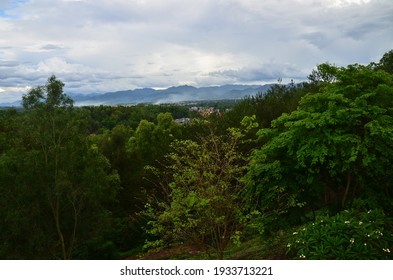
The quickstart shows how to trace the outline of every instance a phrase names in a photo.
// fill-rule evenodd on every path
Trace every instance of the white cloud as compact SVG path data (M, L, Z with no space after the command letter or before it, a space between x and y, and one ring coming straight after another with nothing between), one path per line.
M262 81L268 79L305 77L316 64L328 61L342 65L358 62L363 63L378 60L393 44L393 2L389 0L306 0L229 0L165 0L110 0L24 0L0 2L0 57L0 100L12 97L12 87L22 88L45 83L49 75L55 74L66 83L66 90L80 93L101 92L142 87L163 87L182 84L198 86L221 83Z
M368 3L372 0L329 0L327 1L330 8L331 7L343 7L354 4L359 4L357 5L366 4Z

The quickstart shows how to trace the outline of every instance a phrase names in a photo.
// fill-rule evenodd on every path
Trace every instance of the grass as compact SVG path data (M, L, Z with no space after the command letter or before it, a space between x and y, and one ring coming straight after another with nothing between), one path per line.
M246 240L238 245L232 245L227 248L224 255L224 259L233 260L250 260L273 259L285 259L285 238L278 235L273 238L267 238L265 239L259 236L251 236ZM130 259L161 260L200 260L217 259L214 252L207 252L203 246L181 244L164 249L142 253L140 250L133 251L125 258Z

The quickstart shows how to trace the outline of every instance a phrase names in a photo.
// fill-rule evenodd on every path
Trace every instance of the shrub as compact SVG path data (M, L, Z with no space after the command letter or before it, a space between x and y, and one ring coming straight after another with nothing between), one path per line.
M391 219L387 218L382 210L374 209L376 210L361 211L352 209L343 211L333 216L318 216L315 222L309 223L299 228L290 234L287 245L287 255L295 259L392 259L393 244L392 225Z

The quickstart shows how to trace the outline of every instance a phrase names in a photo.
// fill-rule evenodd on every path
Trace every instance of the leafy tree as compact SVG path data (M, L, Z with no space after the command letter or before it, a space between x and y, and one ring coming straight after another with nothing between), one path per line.
M266 93L259 93L254 96L248 97L236 104L233 109L223 115L218 124L218 128L224 131L230 127L238 127L243 117L255 115L260 127L270 127L272 121L284 113L289 113L297 109L300 98L306 94L306 92L311 87L306 83L295 84L293 82L287 85L279 84L273 84Z
M391 184L392 174L389 170L393 156L393 103L393 77L384 71L376 70L371 66L351 65L346 67L331 69L335 74L334 83L327 84L317 93L311 93L302 98L298 109L290 114L285 114L273 121L271 129L263 129L258 132L259 137L265 143L254 155L250 163L248 173L245 179L248 186L248 195L255 205L275 217L284 213L287 215L294 214L298 220L301 216L300 210L313 210L330 203L342 209L348 206L349 198L360 197L367 197L386 209L391 209Z
M309 81L314 84L329 84L336 81L337 67L331 64L327 63L325 63L317 65L317 69L312 70L311 74L308 77Z
M89 112L91 116L89 124L89 131L92 133L103 133L104 129L111 130L118 125L123 125L131 128L135 130L143 119L148 121L157 123L157 115L161 113L171 113L174 119L178 118L189 117L190 111L185 105L153 105L139 104L132 106L103 106L105 105L84 107Z
M168 162L163 170L153 169L159 177L165 195L164 200L155 201L147 205L144 213L149 219L147 232L158 239L147 243L147 246L154 247L167 246L180 243L197 244L215 250L218 258L222 259L225 249L233 238L237 238L242 228L241 202L237 193L244 187L238 180L244 172L245 158L237 149L243 135L239 130L231 129L226 136L218 136L212 133L198 142L190 140L176 140L171 144L172 152L165 156ZM252 127L250 119L248 125Z
M386 52L380 60L378 64L377 63L377 68L385 71L391 74L393 74L393 50L388 51L390 52Z
M156 161L161 160L169 148L169 144L180 134L180 129L179 125L175 123L170 113L159 113L155 115L160 106L138 106L138 108L119 107L119 111L109 108L110 112L118 112L117 115L126 114L134 114L136 108L136 112L142 112L146 115L150 114L156 117L151 121L143 119L139 121L139 125L134 130L121 122L110 130L104 129L103 133L91 136L91 138L98 146L101 152L109 159L112 169L117 171L120 177L121 188L117 195L119 203L116 208L116 226L110 235L116 240L115 244L121 250L125 251L132 247L138 246L144 242L144 234L142 229L143 221L136 216L146 202L146 193L152 191L149 189L150 184L146 179L146 173L143 167L148 164L152 165L156 164Z
M77 246L96 234L109 218L107 210L110 202L114 200L117 191L118 177L116 173L111 173L108 160L100 154L96 146L88 144L86 134L87 122L82 111L78 111L73 108L71 99L63 93L63 83L53 76L48 79L47 85L31 89L23 98L23 104L26 111L23 116L23 121L17 135L19 139L16 146L2 155L0 166L2 170L1 187L3 193L7 194L8 202L3 205L5 211L2 222L6 226L14 229L19 226L24 231L8 232L6 238L8 246L4 246L5 253L18 258L59 258L70 259L73 255ZM11 254L12 247L20 240L19 246L25 247ZM28 243L31 247L27 248Z
M22 97L22 103L24 108L27 109L41 108L44 107L48 110L52 111L56 108L64 108L64 109L73 107L73 100L67 95L63 93L64 83L59 80L57 80L53 74L48 80L45 86L39 86L32 89L27 94Z
M141 120L134 134L130 138L126 146L130 157L133 158L136 167L141 170L134 170L138 173L143 170L144 165L151 165L163 158L163 157L168 150L171 142L175 139L179 138L181 131L179 126L173 119L170 113L160 113L157 117L157 124L145 120Z
M102 134L96 135L92 135L91 138L92 141L97 144L100 150L103 154L110 162L113 169L117 170L123 182L128 182L125 177L127 177L130 172L131 160L127 152L127 144L130 138L133 134L133 130L127 126L121 124L115 126L111 131L105 130Z

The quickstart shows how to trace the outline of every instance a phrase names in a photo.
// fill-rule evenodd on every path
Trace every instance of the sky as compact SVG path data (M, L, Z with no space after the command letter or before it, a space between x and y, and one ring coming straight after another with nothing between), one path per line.
M274 82L281 78L285 81L293 80L298 81L306 79L316 65L327 62L340 66L356 63L366 64L379 61L382 55L393 48L393 0L388 0L0 0L0 103L16 101L32 87L43 85L52 74L65 83L65 92L87 94L149 87L160 88L187 84L195 87L229 84L262 84Z

